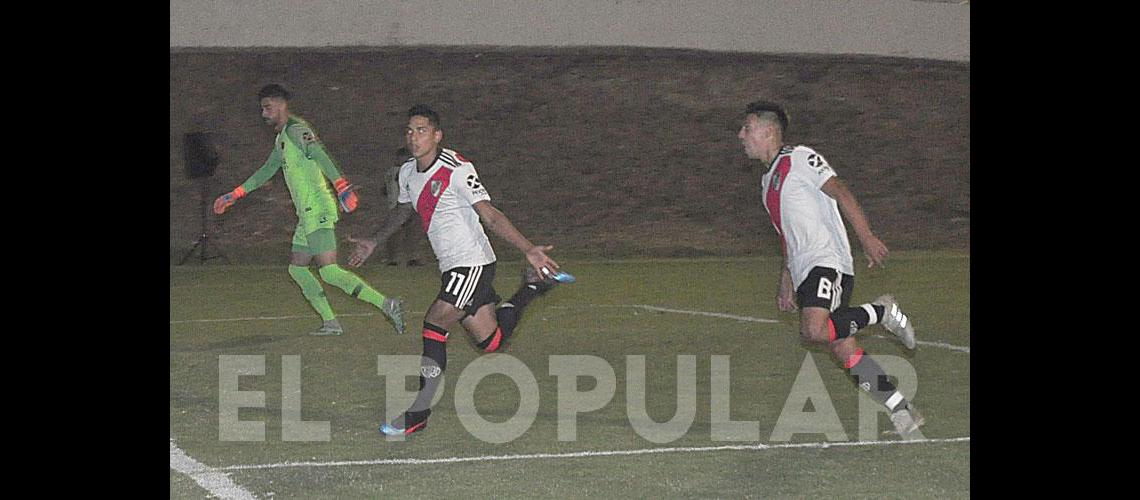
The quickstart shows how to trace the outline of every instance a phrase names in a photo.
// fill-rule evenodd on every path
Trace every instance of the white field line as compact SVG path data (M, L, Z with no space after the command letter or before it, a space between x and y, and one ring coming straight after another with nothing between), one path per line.
M508 455L498 455L425 459L410 458L319 462L288 462L272 464L236 465L218 468L218 470L276 469L298 467L326 467L388 465L423 465L514 460L577 458L645 455L650 454L715 452L722 451L758 451L778 449L823 449L858 446L880 446L969 442L971 437L958 437L958 438L876 441L830 442L779 444L732 445L699 447L675 447L604 451L591 451L560 453L547 453Z
M958 346L939 342L916 340L916 344L922 345L946 349L959 352L970 353L970 347ZM876 335L877 338L888 338L888 337L881 335Z
M752 322L765 323L779 323L779 321L770 319L728 314L665 308L656 306L635 304L633 305L602 305L580 306L551 306L550 309L561 308L590 307L593 308L636 308L653 311L704 316L721 318ZM969 353L971 348L938 342L916 340L917 344L947 349L960 352ZM877 338L889 338L882 335L876 335Z
M630 305L591 305L569 306L549 306L550 309L605 308L633 308L652 311L702 316L736 320L741 321L772 324L778 324L779 320L746 316L700 311L667 308L656 306L637 304ZM311 318L313 315L294 315L292 316L268 316L210 319L171 320L169 324L202 323L244 321L278 320L301 319ZM916 340L917 344L960 352L970 353L970 348L939 342ZM378 313L350 313L339 316L373 316ZM407 311L411 314L419 314L419 311ZM875 336L881 338L887 338L881 335Z
M572 306L551 306L550 309L606 308L635 308L653 311L705 316L743 321L765 323L779 323L778 320L709 312L672 309L654 306L634 304L635 305L594 305ZM267 316L209 319L171 320L169 324L200 323L242 321L278 320L301 319L311 318L313 315L292 315L290 316ZM338 316L373 316L378 313L352 313L350 314L341 314ZM420 311L408 311L408 313L415 314Z
M176 320L171 320L169 324L202 323L225 322L248 321L279 320L300 319L314 318L311 313L306 315L275 316L240 317L236 318L206 319ZM345 316L349 317L360 316L373 316L378 313L344 313L337 316ZM417 313L417 311L407 311L410 313Z
M630 305L600 305L578 306L553 306L549 308L566 308L579 307L602 308L635 308L659 312L663 312L713 317L751 322L778 324L778 320L720 313L665 308L656 306L636 304Z
M211 495L224 499L247 499L252 500L256 498L252 493L237 484L218 469L208 467L189 456L175 444L173 438L170 441L170 468L191 478L200 486L208 491Z

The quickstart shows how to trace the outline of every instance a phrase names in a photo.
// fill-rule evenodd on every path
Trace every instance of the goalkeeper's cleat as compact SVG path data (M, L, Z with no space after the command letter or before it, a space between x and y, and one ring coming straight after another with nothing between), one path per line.
M310 335L319 336L338 336L343 334L344 332L342 327L337 320L334 319L323 323L321 327L310 333Z
M342 177L333 182L337 193L338 202L345 213L350 213L356 209L358 205L358 197L354 191L355 187Z
M882 306L884 309L883 317L878 321L883 327L898 337L908 349L915 349L916 345L915 334L912 322L909 319L900 309L897 302L893 296L888 294L881 296L873 301L872 304Z
M430 414L430 409L420 412L406 412L389 423L382 423L379 428L379 432L387 436L394 436L409 435L426 429L427 418Z
M404 300L401 298L392 298L388 297L383 301L381 309L385 315L393 325L397 333L402 335L406 333L406 322L404 316Z

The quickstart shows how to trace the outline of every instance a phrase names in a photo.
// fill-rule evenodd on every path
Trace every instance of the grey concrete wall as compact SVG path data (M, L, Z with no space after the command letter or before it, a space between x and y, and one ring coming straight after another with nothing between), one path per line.
M779 53L863 54L963 61L970 60L970 4L905 0L566 0L562 1L506 0L170 0L170 47L294 47L447 45L530 46L626 46Z

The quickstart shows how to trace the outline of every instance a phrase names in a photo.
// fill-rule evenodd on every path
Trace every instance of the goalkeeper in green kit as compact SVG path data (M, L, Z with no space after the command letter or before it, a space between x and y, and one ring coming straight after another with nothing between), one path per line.
M398 333L404 333L403 300L385 297L356 275L341 268L337 263L335 224L338 219L337 204L347 213L356 209L358 201L352 185L345 180L327 153L310 125L300 117L291 115L288 109L289 92L280 85L269 84L258 92L263 119L277 131L272 152L265 164L234 190L219 197L214 203L214 213L221 215L238 200L267 182L278 170L282 171L299 219L293 238L289 274L300 287L303 295L322 318L323 324L312 335L341 335L343 330L329 304L321 283L308 267L315 258L320 279L355 297L379 308L392 323Z

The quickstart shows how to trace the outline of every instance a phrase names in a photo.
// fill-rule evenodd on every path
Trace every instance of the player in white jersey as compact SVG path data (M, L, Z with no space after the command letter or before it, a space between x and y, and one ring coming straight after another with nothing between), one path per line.
M560 265L545 254L554 247L535 245L517 230L507 217L490 203L490 196L480 180L473 164L457 152L440 147L443 135L438 113L425 106L417 105L409 109L405 143L412 155L402 166L399 175L399 196L395 214L373 239L348 239L358 245L349 258L350 265L359 266L370 256L379 242L384 241L415 213L419 216L438 260L441 273L441 290L425 316L419 393L411 408L389 423L382 423L380 430L385 435L406 435L422 430L431 411L430 405L447 364L446 345L449 329L458 321L484 352L497 352L511 335L526 305L561 281L572 278L558 271ZM496 307L500 300L492 285L495 273L496 256L484 231L483 224L524 253L532 269L524 271L521 288L506 302Z
M854 282L853 259L840 209L852 225L869 260L869 267L882 264L889 250L872 231L859 203L823 157L809 147L784 145L783 138L788 126L787 114L781 106L763 100L747 105L744 122L738 134L748 158L765 162L770 166L762 178L762 201L783 244L784 262L779 280L777 306L780 311L790 312L800 308L800 335L805 341L828 344L834 357L848 369L858 385L891 411L891 420L900 435L908 439L919 436L918 428L925 422L917 410L891 383L882 369L857 343L854 333L877 322L893 333L910 349L915 349L914 327L892 296L884 295L870 303L849 308Z

